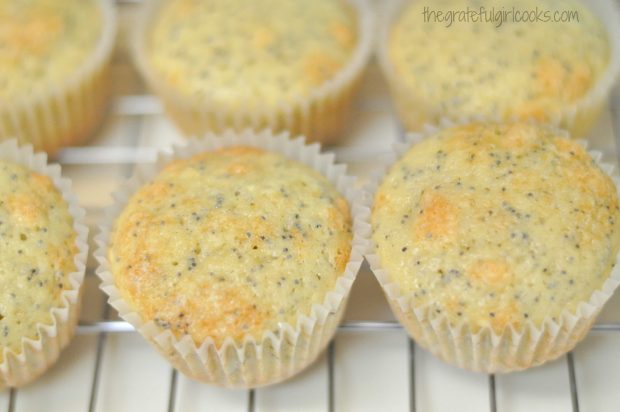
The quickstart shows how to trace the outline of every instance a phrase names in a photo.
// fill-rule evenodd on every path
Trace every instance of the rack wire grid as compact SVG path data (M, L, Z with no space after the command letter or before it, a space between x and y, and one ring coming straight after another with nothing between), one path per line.
M0 408L12 412L35 411L225 411L444 411L586 411L620 411L620 299L616 294L585 341L572 353L546 365L523 372L496 376L471 373L446 365L416 347L392 316L380 290L367 265L363 266L352 292L345 319L326 352L309 370L280 385L248 391L221 389L192 381L178 374L135 333L132 327L109 310L94 274L96 264L91 256L87 268L83 313L76 338L64 352L59 362L38 381L22 389L0 394ZM149 94L132 67L126 48L126 32L138 1L119 0L120 31L113 69L115 99L106 123L88 146L64 149L55 160L63 166L63 173L71 179L85 209L92 236L114 189L131 174L134 165L154 160L157 150L183 140L180 134L166 118L157 99ZM374 61L368 69L344 143L333 148L338 160L348 164L350 172L364 178L372 169L377 155L387 151L402 135L392 109L387 88ZM608 109L592 134L591 146L604 152L604 159L617 165L620 160L620 90L616 88L610 97Z

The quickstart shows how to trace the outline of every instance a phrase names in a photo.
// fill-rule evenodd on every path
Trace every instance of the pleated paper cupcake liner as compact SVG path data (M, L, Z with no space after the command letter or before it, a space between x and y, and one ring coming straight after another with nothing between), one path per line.
M184 146L176 146L172 153L162 153L155 164L139 171L114 196L115 202L106 212L106 216L96 240L98 247L94 255L100 264L97 273L102 280L101 288L109 297L108 301L119 313L121 317L127 321L176 368L191 378L226 387L255 387L278 382L301 371L315 360L333 336L343 314L349 292L363 259L369 232L369 211L363 204L361 192L354 188L355 178L346 175L344 166L335 164L333 154L320 154L319 144L306 145L302 137L290 140L287 133L274 135L269 130L258 133L247 130L240 133L229 131L221 135L208 134L202 140L192 139ZM142 318L121 296L114 282L107 257L110 234L115 220L119 215L134 192L148 181L152 180L165 165L176 159L188 158L198 153L237 145L251 146L279 153L290 159L298 161L318 171L326 177L348 201L352 215L353 233L351 254L344 273L339 277L333 290L327 293L322 303L313 305L310 314L299 314L297 324L281 323L277 331L266 331L258 341L247 334L241 342L236 342L229 336L219 348L210 337L197 345L190 336L177 337L151 320Z
M116 12L113 0L96 0L101 10L102 20L102 35L95 49L86 62L73 73L69 75L65 81L48 85L44 88L30 95L25 95L9 102L0 102L0 141L16 137L20 144L32 144L35 151L44 151L52 155L62 147L83 143L95 130L104 118L109 98L109 68L116 32Z
M283 101L273 106L251 106L241 102L233 106L224 104L215 98L206 97L198 98L186 96L171 86L166 81L149 62L147 48L150 24L162 4L162 0L154 0L145 5L133 35L133 55L137 66L151 88L162 100L167 112L184 134L190 136L201 135L207 132L220 133L228 129L239 131L248 128L255 130L271 129L277 132L288 131L292 136L301 135L307 136L309 141L327 144L335 143L343 137L342 132L349 116L353 99L372 51L374 30L373 12L367 0L346 0L356 10L358 30L357 35L358 43L349 61L334 77L315 89L307 96L301 96L291 101Z
M601 288L593 292L588 301L580 303L574 312L565 309L555 322L550 316L539 325L529 320L518 330L513 327L506 328L502 334L497 334L490 326L473 331L465 320L457 324L451 324L446 314L437 315L428 305L416 307L411 296L403 294L397 284L393 282L388 271L384 269L371 237L369 252L365 257L382 288L394 314L412 338L422 347L446 362L471 371L490 373L502 373L521 370L539 365L557 358L572 350L587 334L599 313L620 283L620 253L613 269ZM372 178L367 190L374 194L391 166L407 152L413 145L443 129L470 122L464 121L456 123L443 118L439 127L426 125L423 132L408 134L405 142L395 145L394 150L385 160ZM614 172L614 167L601 161L602 153L597 151L589 151L590 155L594 158L601 169L613 179L618 194L620 192L620 180ZM553 126L548 126L560 136L569 137L568 133ZM582 140L578 142L587 148L587 142Z
M619 6L612 0L593 0L584 3L602 23L607 31L610 50L608 66L599 79L586 94L571 104L562 107L555 111L546 113L546 118L539 121L558 126L569 131L572 137L584 137L596 122L606 105L607 99L620 73L620 13ZM421 131L424 124L437 124L442 118L450 118L455 121L460 121L461 117L445 111L429 102L422 96L400 79L390 59L388 46L390 32L395 20L406 6L414 0L395 0L385 6L383 17L378 25L377 56L384 75L387 79L398 117L407 131L414 132Z
M34 380L56 362L60 353L67 345L74 334L80 310L81 291L88 252L87 236L88 230L84 222L85 211L78 205L78 201L71 189L71 183L67 178L62 178L60 166L47 164L47 155L40 153L34 154L31 146L20 147L14 139L0 143L0 160L8 161L22 165L35 172L48 176L62 195L63 199L67 202L69 212L73 219L73 228L76 234L76 241L77 253L74 259L75 271L68 274L70 288L61 292L62 305L50 309L50 316L51 324L37 323L36 328L39 334L38 339L23 337L20 351L14 351L6 347L2 348L3 352L3 360L0 364L0 388L22 386ZM25 316L29 311L26 307Z

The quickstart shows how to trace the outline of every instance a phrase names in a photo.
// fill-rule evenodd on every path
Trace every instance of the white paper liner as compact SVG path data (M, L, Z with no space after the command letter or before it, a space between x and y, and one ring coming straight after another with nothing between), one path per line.
M573 137L584 137L598 119L605 105L608 96L620 74L620 12L618 4L611 0L591 0L584 3L602 23L607 31L610 50L608 66L596 83L585 95L570 105L559 108L556 112L546 114L550 117L544 121L568 130ZM437 124L442 119L448 117L455 121L459 119L431 104L412 90L400 80L391 62L389 54L389 37L393 22L408 3L420 0L393 0L385 5L383 16L378 24L377 55L380 66L388 82L398 116L407 131L415 132L420 131L425 124Z
M102 34L95 49L86 62L73 73L70 73L65 81L49 85L31 94L20 96L7 102L0 101L0 140L15 138L22 144L32 144L35 151L45 151L51 155L64 146L81 143L88 138L100 123L105 115L110 89L108 85L109 65L113 51L116 32L116 10L112 0L95 0L100 7L102 16Z
M355 188L355 178L345 175L346 166L334 164L334 154L320 154L319 144L306 145L301 137L290 140L286 132L274 136L269 130L258 133L247 130L240 133L229 131L221 135L207 134L203 140L191 139L186 146L176 146L172 153L161 153L154 165L143 167L114 195L115 203L106 210L105 218L95 239L98 247L94 255L100 264L97 273L102 280L101 288L109 297L108 302L118 311L120 316L131 324L166 358L180 371L192 378L226 387L254 387L278 382L300 371L314 361L332 337L343 314L349 292L361 264L368 243L369 225L369 211L363 202L361 192ZM132 194L140 187L155 177L162 167L174 159L187 158L198 153L236 145L252 146L279 153L290 159L304 163L327 177L349 203L353 225L352 251L344 272L337 281L334 290L326 294L322 304L314 304L309 315L300 314L296 325L281 322L278 332L266 331L258 342L247 334L239 345L230 337L218 348L210 337L197 347L189 335L177 339L170 331L159 326L152 320L144 319L124 301L115 285L107 257L109 238L116 217L121 213Z
M134 59L139 70L151 88L162 100L169 115L186 135L192 136L201 135L207 132L222 132L228 129L240 131L246 128L257 130L268 129L276 131L288 131L293 136L300 135L307 136L308 140L327 144L336 142L343 137L342 132L348 118L353 98L360 83L365 68L373 49L374 24L373 13L367 0L346 0L357 13L357 44L348 63L331 79L313 90L309 96L302 96L290 101L283 101L272 107L265 105L251 106L238 101L234 106L224 104L208 97L196 98L185 96L166 82L152 66L149 61L147 48L150 25L163 0L146 1L132 36L132 46Z
M6 347L2 348L3 352L3 360L0 364L0 388L9 387L17 387L27 384L44 372L56 361L61 350L66 346L73 336L79 315L81 292L88 252L87 236L88 230L84 222L85 211L78 205L77 199L71 189L71 182L67 179L61 177L61 170L59 165L47 163L47 156L43 153L34 154L31 146L19 147L15 139L0 142L0 160L12 162L22 165L35 172L48 176L53 182L55 187L61 192L63 199L67 202L69 212L73 219L73 228L76 234L76 239L75 243L78 251L74 258L75 270L67 275L71 288L61 292L62 306L50 309L51 325L39 323L35 326L39 335L39 339L22 338L21 350L17 353Z
M538 325L531 321L526 321L521 331L509 326L500 336L489 327L485 327L473 334L465 320L452 327L446 315L429 314L430 306L416 307L412 302L411 295L404 295L397 284L391 281L389 273L382 266L379 256L375 254L376 248L371 235L369 243L369 252L365 257L382 288L395 316L419 345L446 362L471 371L490 373L504 373L526 369L553 360L573 349L575 345L585 337L602 308L620 284L620 252L617 256L615 266L601 288L593 292L589 300L578 305L574 313L564 309L556 322L549 318ZM475 121L485 121L481 117L457 122L443 118L437 126L425 125L423 132L407 134L405 143L396 143L392 151L372 177L367 190L371 195L368 200L370 209L374 200L374 194L392 165L406 153L413 145L443 129ZM601 169L613 179L620 197L620 181L612 165L601 162L602 153L598 151L588 151ZM570 138L569 133L552 125L546 125L559 136ZM578 140L583 147L587 148L586 140ZM499 122L498 117L489 121Z

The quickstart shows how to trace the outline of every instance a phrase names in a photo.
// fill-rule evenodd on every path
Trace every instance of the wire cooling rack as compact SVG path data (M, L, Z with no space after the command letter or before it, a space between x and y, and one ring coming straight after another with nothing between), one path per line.
M87 219L93 230L116 183L131 174L134 165L153 161L159 148L181 140L180 134L165 121L160 102L148 93L132 68L125 48L126 36L124 30L139 0L118 0L120 22L119 48L113 66L115 102L104 128L89 146L64 149L56 160L63 165L63 172L74 180L74 185L87 211ZM426 398L426 374L428 365L420 365L418 360L431 358L407 338L400 325L389 315L377 285L372 283L367 265L362 266L366 280L359 278L353 291L348 314L338 330L336 339L329 344L323 363L326 372L321 375L322 394L326 397L319 408L304 409L302 404L293 403L281 410L324 410L329 412L377 410L373 405L365 408L348 406L338 400L345 395L337 388L336 376L343 367L338 357L350 349L339 339L351 334L353 338L394 333L402 335L405 365L394 365L401 370L407 395L397 407L387 399L380 401L381 410L390 410L427 412L432 410L495 411L537 410L534 399L523 410L498 401L498 377L489 374L484 383L487 399L473 407L467 399L457 400L447 408L431 408ZM349 136L341 146L333 148L339 161L348 163L352 173L366 175L378 152L388 151L391 142L402 136L392 111L387 90L376 67L372 65L355 108ZM78 337L93 337L92 347L94 367L83 379L90 379L81 386L89 393L80 411L98 412L113 410L102 406L102 370L106 364L104 353L112 338L136 334L132 326L117 319L104 303L101 292L96 289L98 282L94 273L96 265L91 259L87 268L86 284L94 285L84 295L85 315L78 327ZM603 151L607 160L620 164L620 90L616 89L609 101L609 107L599 128L605 136L593 147ZM557 398L571 397L564 410L588 412L600 410L583 406L580 397L583 390L590 390L589 382L577 379L575 356L570 352L563 360L566 373L559 374L570 388ZM179 382L184 378L169 367L166 382L158 389L166 391L165 404L158 410L172 412L186 412L187 408L179 406ZM616 304L594 327L589 336L620 337L620 304ZM27 389L29 397L40 397L41 401L34 407L20 406L21 390L11 390L6 396L6 411L13 412L48 410L37 389ZM269 411L270 407L258 407L257 397L263 389L246 391L242 408L234 410ZM605 404L604 411L620 411L620 398L612 396ZM94 183L76 184L82 174L88 174ZM105 173L116 176L110 184L100 178ZM620 346L605 356L620 358ZM361 291L355 289L361 281L371 286ZM369 315L374 308L384 312L382 316ZM615 386L620 388L620 375L614 375ZM57 368L69 368L62 358ZM156 139L150 134L167 135L164 139ZM212 406L210 410L221 411L224 407ZM60 405L56 410L73 411ZM463 379L469 379L480 375L470 374ZM144 351L152 350L144 341ZM589 347L583 350L592 351L598 349ZM375 379L370 374L363 379ZM430 366L436 369L439 361ZM65 351L72 352L72 345Z
M135 332L131 325L123 321L101 321L92 323L82 323L78 328L78 333L86 334L95 333L99 334L97 349L97 359L92 381L89 405L89 412L94 412L96 401L102 350L107 333L120 333ZM397 322L389 321L374 322L370 321L346 321L339 326L338 333L357 332L362 331L380 333L386 330L403 330ZM328 374L326 383L328 396L327 405L327 412L335 412L334 368L335 348L334 342L331 342L327 349ZM409 411L414 412L418 411L416 405L415 354L416 346L413 340L409 339L408 349L409 369ZM578 387L575 376L575 366L572 352L567 354L565 363L568 371L572 411L580 412ZM498 412L495 378L494 374L488 374L489 412ZM172 369L170 375L168 402L168 412L176 411L175 402L177 379L177 371ZM594 325L591 333L620 333L620 323L602 323ZM247 412L255 412L255 390L248 390Z

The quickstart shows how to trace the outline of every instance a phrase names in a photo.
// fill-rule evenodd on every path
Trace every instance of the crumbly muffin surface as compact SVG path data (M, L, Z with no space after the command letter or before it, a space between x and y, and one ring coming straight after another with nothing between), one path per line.
M564 309L574 311L579 303L588 301L593 291L600 288L609 275L620 246L620 214L615 184L578 143L555 135L546 129L525 124L474 124L445 129L411 148L388 172L375 195L372 216L372 238L382 266L415 307L429 306L432 316L445 315L453 325L464 321L475 331L486 326L500 333L507 325L518 328L528 319L539 325L548 317L556 320Z
M54 86L59 82L66 82L94 51L102 31L102 20L100 10L95 0L0 0L0 100L9 100L15 97L26 96L45 87Z
M307 97L311 91L331 79L349 61L356 43L356 24L352 10L344 1L334 0L204 0L172 0L163 5L158 12L152 27L148 47L149 61L167 83L186 96L205 98L228 105L274 105L280 102L289 102L298 97Z
M605 71L609 61L610 48L605 28L588 9L577 0L504 0L500 1L443 0L431 3L417 1L407 7L397 19L389 38L388 53L398 79L419 98L439 112L455 117L482 115L545 119L552 113L564 108L581 98L592 88ZM519 22L505 21L501 24L492 22L454 22L447 28L448 22L424 21L424 10L450 12L470 9L478 11L482 5L487 12L516 9L522 11L538 10L549 12L552 18L554 12L577 11L579 21L563 22Z
M53 321L50 312L51 308L62 306L61 291L71 289L68 275L75 270L74 257L78 250L75 244L76 234L73 228L73 220L69 212L67 204L49 177L31 171L22 166L0 160L0 349L9 348L16 353L20 353L22 337L38 339L37 323L51 325ZM0 360L5 353L0 350Z
M198 345L210 336L219 346L227 336L238 342L247 334L259 340L265 331L276 329L281 321L296 325L300 314L309 315L313 304L321 304L344 270L350 254L352 235L348 204L326 178L305 166L277 154L247 147L234 147L199 154L189 159L175 161L164 168L157 177L134 194L115 223L110 241L109 258L112 274L121 295L145 321L152 320L178 337L189 335Z

